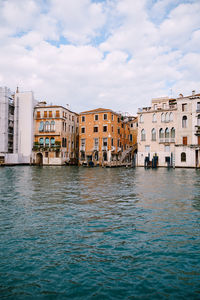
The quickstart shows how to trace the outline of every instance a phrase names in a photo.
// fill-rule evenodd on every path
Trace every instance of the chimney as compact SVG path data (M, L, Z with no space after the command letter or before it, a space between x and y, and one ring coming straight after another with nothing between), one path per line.
M192 93L193 97L195 94L195 90L193 90Z
M17 93L19 93L19 87L17 85L16 92Z
M179 96L181 99L183 96L183 94L180 93Z

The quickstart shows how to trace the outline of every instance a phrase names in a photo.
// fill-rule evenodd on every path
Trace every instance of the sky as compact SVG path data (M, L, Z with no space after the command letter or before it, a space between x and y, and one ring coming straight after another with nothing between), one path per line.
M7 86L14 92L18 85L20 91L33 90L36 100L63 106L69 104L71 110L78 112L99 107L110 108L118 112L127 112L132 115L136 114L138 107L151 106L151 98L165 96L176 97L181 93L189 96L193 90L200 93L200 0L72 0L0 0L0 86Z

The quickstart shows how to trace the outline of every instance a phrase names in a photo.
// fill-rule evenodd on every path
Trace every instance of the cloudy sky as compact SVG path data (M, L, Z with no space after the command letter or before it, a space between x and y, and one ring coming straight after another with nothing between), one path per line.
M18 85L21 91L32 90L37 100L45 100L49 103L63 105L70 104L71 109L78 112L99 107L111 108L116 111L128 112L132 114L136 113L138 107L149 106L152 97L167 96L177 96L180 92L187 96L193 90L200 91L200 0L0 0L0 86L8 86L14 91Z

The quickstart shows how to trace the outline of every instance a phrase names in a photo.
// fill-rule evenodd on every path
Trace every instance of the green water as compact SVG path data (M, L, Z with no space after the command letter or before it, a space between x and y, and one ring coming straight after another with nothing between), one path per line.
M200 170L180 169L171 170L163 169L153 170L118 168L113 169L97 168L59 167L0 167L0 236L1 240L0 263L0 299L200 299Z

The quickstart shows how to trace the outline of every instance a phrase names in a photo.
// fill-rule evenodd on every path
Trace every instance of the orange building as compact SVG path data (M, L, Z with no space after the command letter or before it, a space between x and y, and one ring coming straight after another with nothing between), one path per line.
M130 147L130 128L129 123L123 120L123 116L109 109L99 108L97 109L91 110L80 113L79 118L79 163L82 165L86 164L97 165L110 165L108 166L120 165L126 157L125 153Z
M33 158L33 163L39 164L50 165L62 165L66 163L73 163L73 164L78 162L78 114L75 113L61 106L52 105L48 105L44 102L40 102L35 108L34 113L34 135Z

